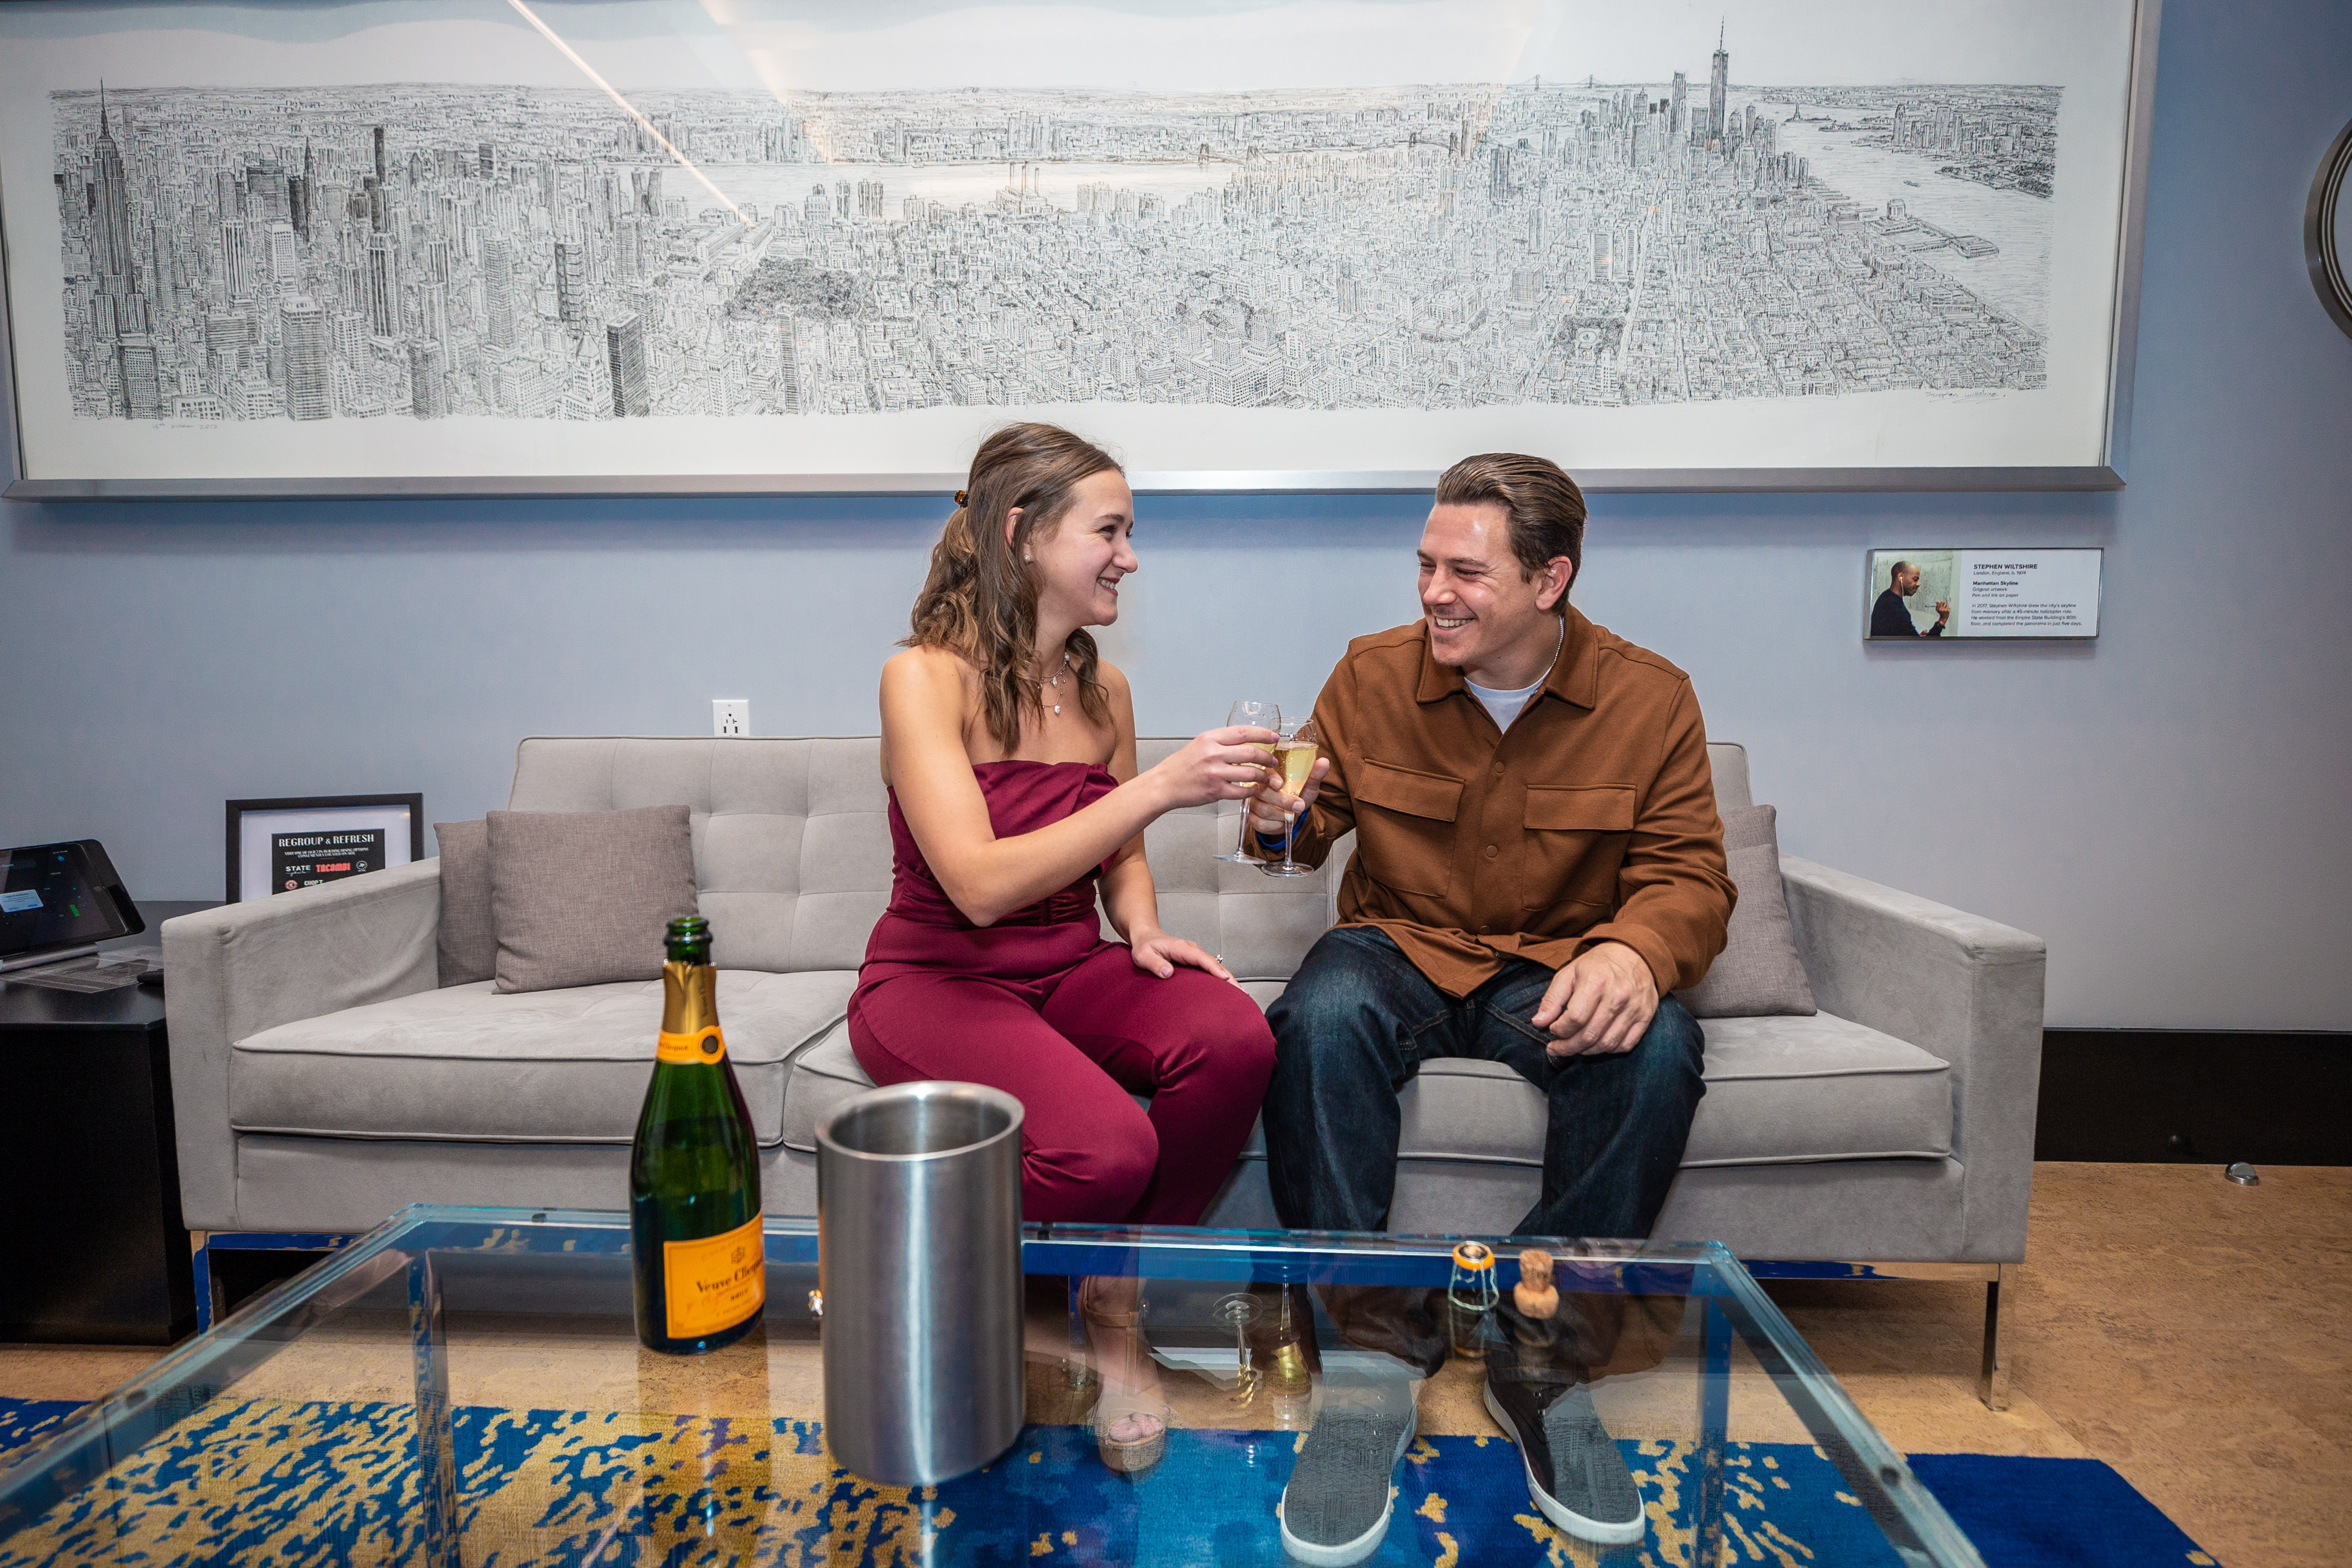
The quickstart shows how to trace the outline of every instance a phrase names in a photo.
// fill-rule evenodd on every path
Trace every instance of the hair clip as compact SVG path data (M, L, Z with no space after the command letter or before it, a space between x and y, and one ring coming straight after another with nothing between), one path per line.
M960 489L954 493L954 503L960 507L966 506L968 498L968 491Z

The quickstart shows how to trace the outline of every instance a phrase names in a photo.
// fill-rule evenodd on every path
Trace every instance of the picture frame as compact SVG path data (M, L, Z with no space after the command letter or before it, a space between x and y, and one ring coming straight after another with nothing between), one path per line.
M425 816L422 792L390 794L241 800L226 801L225 903L236 904L425 859Z
M1976 549L1905 547L1870 549L1864 553L1864 639L1872 643L1935 643L1938 644L1984 641L2090 642L2098 637L2103 602L2104 550L2099 547Z
M0 199L18 498L946 494L983 432L1013 418L1051 419L1112 445L1142 494L1419 491L1464 453L1508 446L1559 460L1591 492L2119 488L2126 468L2159 0L1899 0L1859 30L1797 0L1732 0L1712 38L1595 0L1544 0L1532 37L1471 9L1439 37L1365 0L1342 66L1305 37L1297 8L1067 7L1067 37L989 37L972 4L880 26L846 0L790 8L753 0L688 25L649 0L458 0L432 9L237 0L205 10L17 0L0 14Z

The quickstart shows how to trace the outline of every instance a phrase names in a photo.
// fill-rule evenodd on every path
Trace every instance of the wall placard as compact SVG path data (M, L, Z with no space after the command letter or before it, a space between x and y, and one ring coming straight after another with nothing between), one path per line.
M1868 554L1864 636L1871 640L2091 639L2098 635L2103 550L2092 549L1874 549Z

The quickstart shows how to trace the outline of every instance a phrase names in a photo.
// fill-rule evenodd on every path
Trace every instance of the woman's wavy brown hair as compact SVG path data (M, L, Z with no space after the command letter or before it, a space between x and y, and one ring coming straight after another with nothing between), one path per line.
M965 488L931 556L929 575L911 612L911 632L901 646L945 648L967 659L980 674L986 728L1009 753L1016 748L1024 719L1043 716L1042 680L1055 672L1034 668L1038 585L1034 568L1022 559L1032 541L1050 535L1072 503L1076 485L1096 473L1124 471L1106 451L1056 426L1025 422L997 430L982 444L971 464ZM1082 711L1097 724L1108 723L1109 705L1097 675L1098 651L1088 631L1073 630L1065 645ZM1016 507L1022 514L1008 539L1003 521Z

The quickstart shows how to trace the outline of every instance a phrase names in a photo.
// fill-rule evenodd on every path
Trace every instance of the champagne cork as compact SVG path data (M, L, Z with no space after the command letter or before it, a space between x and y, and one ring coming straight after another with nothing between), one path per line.
M1519 1254L1520 1278L1514 1290L1514 1300L1519 1312L1531 1319L1550 1319L1557 1312L1559 1298L1553 1281L1553 1261L1548 1252L1529 1248Z
M1497 1296L1495 1253L1480 1242L1465 1241L1454 1248L1449 1295L1455 1303L1476 1312L1491 1308Z

